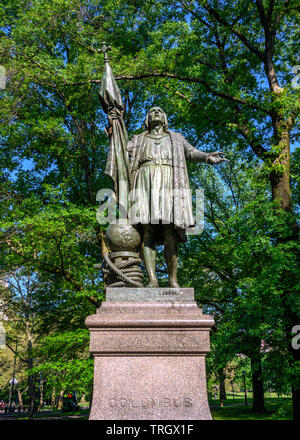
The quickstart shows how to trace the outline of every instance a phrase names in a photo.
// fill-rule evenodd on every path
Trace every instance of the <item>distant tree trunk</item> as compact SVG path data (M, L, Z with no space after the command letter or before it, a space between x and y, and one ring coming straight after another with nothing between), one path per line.
M221 407L223 403L223 401L227 399L225 385L225 376L223 368L218 371L219 382L220 386L219 388L219 392Z
M42 407L43 409L44 403L44 379L42 375L42 373L40 373L40 379L39 383L40 395L39 407L39 411L40 411Z
M30 417L32 417L34 412L35 412L35 393L36 395L35 388L35 376L33 375L29 375L28 377L28 381L29 399L29 407ZM30 365L30 362L27 363Z
M28 377L28 381L29 399L29 406L30 418L32 418L33 414L35 411L35 398L36 394L35 385L36 380L35 379L35 375L29 373ZM28 340L28 370L31 370L33 367L32 348L32 344L31 340Z
M11 406L12 400L12 389L10 384L9 389L9 408Z
M253 404L252 409L254 412L261 413L266 412L264 401L264 390L262 372L261 360L260 349L260 340L259 342L259 348L255 351L250 354L251 366L252 383L253 391Z
M52 411L55 408L56 404L56 392L54 386L52 389L51 404Z
M57 409L60 410L62 409L63 405L63 400L65 389L62 389L59 394L58 400L58 404Z
M23 407L22 393L21 392L19 387L19 385L17 390L18 392L18 405L21 407Z
M35 400L36 394L36 377L34 374L30 373L28 375L28 379L27 384L28 382L29 400L29 410L30 414L29 417L30 419L34 416L33 415L36 410ZM30 326L30 321L28 317L27 318L25 323L26 325L27 347L27 368L29 372L34 366L33 351L33 337L31 333Z

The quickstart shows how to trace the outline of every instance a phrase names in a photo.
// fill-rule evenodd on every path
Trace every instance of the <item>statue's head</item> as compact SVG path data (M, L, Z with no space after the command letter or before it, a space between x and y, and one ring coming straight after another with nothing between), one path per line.
M148 131L150 131L151 127L156 126L154 125L162 124L164 130L168 130L168 123L166 113L159 107L152 107L148 112L146 116L145 123L145 125Z

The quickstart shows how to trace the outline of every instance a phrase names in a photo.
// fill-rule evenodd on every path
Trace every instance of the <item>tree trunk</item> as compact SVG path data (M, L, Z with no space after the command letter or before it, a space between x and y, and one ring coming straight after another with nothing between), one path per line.
M218 371L219 382L220 386L219 389L220 403L222 407L223 405L223 401L227 399L225 387L225 376L223 368Z
M264 390L262 372L261 360L260 349L260 340L259 342L259 349L258 349L250 354L251 364L252 385L253 389L253 403L252 410L258 413L262 413L266 412L264 400Z
M30 417L32 417L34 412L35 412L35 393L36 395L35 388L35 379L34 375L29 375L28 377L28 381L29 399L29 407ZM30 362L27 363L30 364ZM31 368L30 366L29 368Z
M26 325L27 347L27 368L29 372L34 366L33 351L33 338L30 329L30 323L28 315L26 318ZM28 375L28 379L27 384L28 382L29 400L29 411L30 413L29 418L31 419L36 409L35 403L36 389L35 390L36 382L36 377L34 374L30 373Z
M21 392L19 386L18 387L18 405L21 407L23 407L22 393Z
M29 373L28 377L28 381L29 399L29 406L30 418L32 418L36 408L35 407L35 394L36 396L35 384L36 380L35 375ZM30 338L27 343L28 355L28 370L31 370L33 367L32 346L32 343Z
M39 408L39 412L44 405L44 379L42 375L42 373L40 373L40 378L39 385L40 393Z
M10 384L9 386L9 408L11 406L12 400L12 388Z
M65 389L62 389L59 394L58 400L58 404L57 409L60 410L62 409L63 405L63 400Z
M51 406L52 410L55 408L56 404L56 392L54 386L52 390L51 402Z
M290 132L286 125L285 121L274 122L274 128L277 146L281 150L272 164L272 170L270 175L270 179L272 191L272 196L273 200L278 200L282 209L288 212L292 212L292 203L290 183Z
M36 393L36 375L31 374L29 375L28 376L28 380L29 400L29 411L30 413L29 418L31 419L36 411L37 409L35 401ZM33 367L33 359L29 359L28 362L28 369L34 368Z

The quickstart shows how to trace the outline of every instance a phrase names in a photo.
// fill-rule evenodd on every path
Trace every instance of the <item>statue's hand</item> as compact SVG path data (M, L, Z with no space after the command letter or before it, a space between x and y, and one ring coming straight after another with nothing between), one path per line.
M112 125L112 121L118 118L117 112L116 109L111 109L113 110L109 110L108 115L108 120L110 125Z
M212 165L217 164L218 164L225 161L229 162L229 160L224 157L223 158L224 154L222 151L216 151L218 152L207 153L207 155L206 162Z

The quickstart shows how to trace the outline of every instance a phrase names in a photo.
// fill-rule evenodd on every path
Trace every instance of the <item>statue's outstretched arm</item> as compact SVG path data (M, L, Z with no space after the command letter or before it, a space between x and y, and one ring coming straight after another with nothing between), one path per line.
M229 162L229 160L224 157L224 153L221 151L212 152L208 152L208 153L198 150L190 144L184 138L184 147L186 159L191 161L198 162L204 162L212 165L220 163L225 161Z
M208 154L197 149L190 144L184 138L184 145L185 155L186 159L195 162L206 162L206 157L207 159Z

